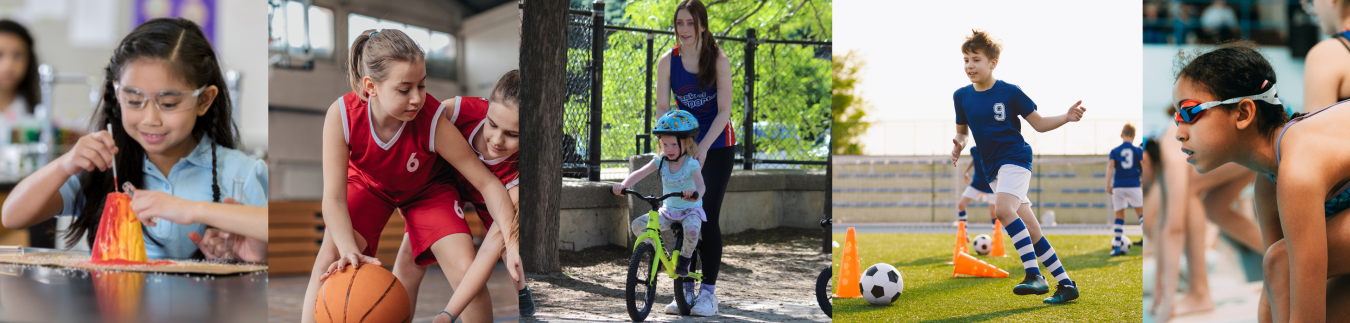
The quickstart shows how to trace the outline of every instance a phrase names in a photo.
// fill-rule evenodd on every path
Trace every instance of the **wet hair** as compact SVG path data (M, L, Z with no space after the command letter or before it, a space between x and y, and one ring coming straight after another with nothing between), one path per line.
M347 63L348 69L348 79L353 91L363 99L369 98L367 94L362 87L362 79L368 76L376 83L384 81L388 76L389 65L396 62L419 62L424 60L424 53L416 43L402 31L393 29L376 30L372 29L362 32L354 41L350 50Z
M489 99L491 101L506 104L518 108L520 100L519 95L520 81L519 70L511 70L500 77L496 83Z
M1155 176L1159 176L1162 174L1161 150L1159 146L1159 141L1155 138L1149 137L1144 139L1142 144L1143 154L1149 157L1149 164Z
M1178 53L1176 79L1186 78L1195 84L1201 91L1205 91L1222 100L1264 93L1277 84L1277 77L1271 65L1251 42L1240 41L1223 44L1211 51L1188 54L1183 51ZM1253 99L1256 109L1255 127L1262 135L1271 135L1291 119L1282 105ZM1237 104L1229 104L1216 107L1230 112L1237 108Z
M1135 137L1135 133L1136 129L1135 128L1132 124L1126 123L1122 129L1121 136L1128 137L1132 138Z
M967 36L961 47L962 54L970 54L983 53L988 59L995 60L999 58L1002 46L1001 42L995 39L986 31L978 29L973 29L971 35Z
M179 18L157 18L141 24L128 34L115 49L105 69L105 79L99 105L92 118L95 129L103 129L112 124L112 138L118 145L119 153L113 158L123 167L117 168L116 178L144 188L145 168L141 167L146 157L146 152L121 126L123 122L120 104L114 88L127 64L143 60L162 62L167 66L170 74L194 88L213 86L219 89L206 114L197 117L191 135L194 139L202 140L204 135L212 138L212 194L214 202L222 202L220 186L218 182L216 146L235 149L239 140L236 127L231 116L233 109L217 56L202 30L192 21ZM112 173L107 171L87 171L80 174L81 192L75 196L74 205L80 205L70 229L65 234L66 246L73 246L83 235L92 247L97 230L106 196L117 186ZM164 245L151 235L147 235L155 246ZM200 252L192 258L200 258ZM190 102L194 105L201 101Z
M29 114L35 113L35 107L40 104L42 98L40 92L38 68L39 64L35 52L35 48L34 39L24 26L14 21L8 19L4 19L0 21L0 34L12 34L20 38L27 48L27 66L17 87L17 92L25 98Z
M707 87L715 87L717 78L717 62L719 54L721 50L716 41L715 36L711 33L706 6L700 0L685 0L678 5L672 17L672 26L677 18L680 11L687 10L697 23L704 31L698 35L701 46L701 52L697 53L699 60L697 78L700 88Z

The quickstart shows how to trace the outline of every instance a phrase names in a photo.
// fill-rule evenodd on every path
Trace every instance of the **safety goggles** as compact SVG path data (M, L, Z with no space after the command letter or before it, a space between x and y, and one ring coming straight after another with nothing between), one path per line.
M1276 97L1276 90L1273 86L1268 90L1261 94L1239 97L1221 101L1202 102L1197 100L1185 100L1178 102L1177 112L1175 116L1175 121L1178 125L1181 123L1193 123L1201 117L1206 110L1217 106L1237 103L1243 100L1250 99L1256 101L1264 101L1268 103L1279 105L1283 103Z
M196 102L196 98L205 91L206 85L191 92L184 92L176 90L166 90L155 93L148 93L137 88L125 86L114 82L114 88L118 101L123 108L139 111L143 109L149 102L153 101L153 105L162 112L167 114L190 109L192 104Z

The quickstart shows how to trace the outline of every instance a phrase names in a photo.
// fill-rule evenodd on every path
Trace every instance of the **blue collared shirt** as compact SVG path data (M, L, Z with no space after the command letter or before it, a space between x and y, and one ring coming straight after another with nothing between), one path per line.
M217 155L217 179L222 199L235 196L233 181L240 178L243 182L242 204L252 206L267 206L268 186L268 171L265 162L253 158L237 150L212 145L212 140L205 135L195 149L172 167L167 178L146 158L143 162L145 176L143 186L136 189L160 191L191 201L213 201L212 180L212 158L210 148L215 147ZM190 257L198 249L188 236L189 232L204 233L206 225L199 223L188 225L182 225L166 221L159 221L155 227L145 226L147 257L151 259L175 258L181 259ZM73 203L80 189L79 175L69 178L59 191L63 201L63 209L60 215L75 215L78 206ZM151 235L164 245L156 246L148 240Z

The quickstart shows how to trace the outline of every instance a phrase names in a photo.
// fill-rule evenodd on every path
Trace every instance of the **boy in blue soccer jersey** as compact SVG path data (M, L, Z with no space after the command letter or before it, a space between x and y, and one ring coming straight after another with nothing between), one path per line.
M1112 243L1111 257L1127 254L1121 251L1125 209L1133 208L1142 225L1142 214L1143 194L1140 181L1141 175L1142 149L1133 145L1135 129L1132 125L1126 124L1122 130L1121 137L1124 142L1119 146L1111 150L1108 163L1106 192L1111 196L1113 208L1115 213L1114 228L1115 237Z
M952 95L956 112L957 134L953 141L952 161L954 165L966 143L967 134L972 132L980 152L973 157L981 160L987 180L995 193L995 215L1004 223L1022 261L1026 274L1025 280L1012 289L1015 295L1046 294L1050 290L1036 263L1038 258L1058 282L1057 291L1043 302L1054 304L1064 303L1076 299L1079 294L1076 284L1070 279L1050 243L1041 234L1038 221L1031 209L1027 194L1032 175L1031 170L1032 149L1021 136L1019 116L1040 133L1053 130L1067 123L1080 120L1085 110L1076 103L1063 115L1043 117L1038 112L1035 104L1018 86L994 79L991 71L997 66L1001 45L984 31L974 30L962 45L966 73L972 84L959 89Z
M958 218L960 222L967 222L967 216L966 210L970 201L983 200L989 203L990 207L990 212L991 224L994 224L995 217L994 210L994 202L991 197L993 192L986 180L979 158L974 158L963 173L966 179L969 184L964 191L958 204ZM977 156L977 147L970 147L972 157ZM967 174L974 168L974 177Z

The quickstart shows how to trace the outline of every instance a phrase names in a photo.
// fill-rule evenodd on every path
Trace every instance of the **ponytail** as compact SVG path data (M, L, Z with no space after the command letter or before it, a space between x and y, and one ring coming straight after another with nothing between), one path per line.
M424 54L418 45L409 37L401 31L394 29L377 30L371 29L361 33L352 44L347 61L349 83L353 91L363 99L367 99L368 95L362 87L362 81L366 76L377 82L386 80L388 64L395 62L418 62L424 60Z

